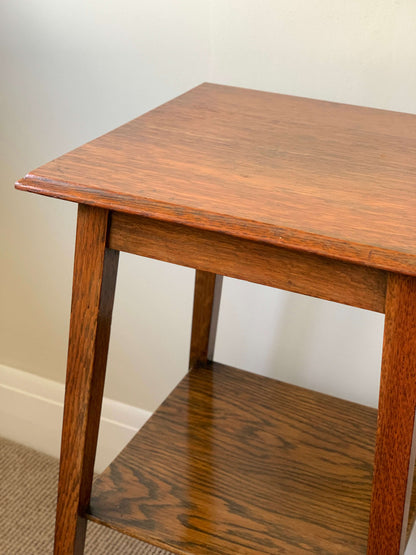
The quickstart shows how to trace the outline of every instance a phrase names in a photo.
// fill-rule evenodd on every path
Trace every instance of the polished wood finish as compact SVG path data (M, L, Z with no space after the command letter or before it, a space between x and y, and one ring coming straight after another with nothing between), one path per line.
M118 457L95 482L88 518L179 554L270 554L283 553L364 554L366 550L371 491L372 465L377 415L376 410L214 363L190 372Z
M55 554L82 553L85 539L86 520L83 516L89 504L103 391L118 259L118 252L106 248L108 224L108 210L80 205L78 215L70 330L61 452L55 539Z
M213 360L217 325L218 321L220 301L222 286L222 276L198 270L196 270L195 277L194 300L192 326L190 348L190 355L189 368L192 369L196 366Z
M342 303L379 312L384 312L387 275L384 271L272 246L214 232L209 232L165 222L154 221L143 217L117 213L113 213L109 244L112 248L135 254L158 259L236 278L247 280L282 289Z
M386 313L380 398L368 548L369 555L400 555L404 549L409 502L412 507L408 521L413 523L415 512L409 493L414 459L414 421L416 402L416 116L228 87L204 84L147 114L29 173L16 188L78 202L79 209L56 531L56 554L82 553L102 395L119 250L190 266L197 269L190 366L195 368L98 482L92 505L91 518L180 553L365 553L370 503L370 486L376 421L374 410L219 366L199 367L210 360L218 308L220 274Z
M416 210L416 116L211 84L204 84L115 130L31 172L17 184L19 188L64 199L196 227L410 275L416 275L416 228L414 221Z
M375 458L374 485L368 553L373 555L384 553L403 553L405 545L407 525L415 458L414 430L416 403L416 279L404 276L390 275L388 282L388 289L386 307L385 330L381 376L378 419L377 444Z

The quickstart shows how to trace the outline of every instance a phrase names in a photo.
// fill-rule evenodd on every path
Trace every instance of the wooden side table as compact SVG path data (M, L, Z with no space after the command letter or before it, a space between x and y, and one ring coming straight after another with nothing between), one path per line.
M206 83L151 112L35 170L17 183L17 188L79 203L55 545L56 554L82 553L87 518L180 554L296 554L301 553L395 555L403 552L416 509L411 497L414 457L414 422L416 402L416 116L220 86ZM212 362L222 274L384 313L385 325L378 418L375 410ZM196 268L196 273L189 373L91 488L119 250Z

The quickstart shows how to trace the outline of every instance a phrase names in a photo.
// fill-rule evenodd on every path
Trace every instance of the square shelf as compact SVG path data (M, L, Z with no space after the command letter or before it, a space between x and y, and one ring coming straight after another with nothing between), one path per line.
M355 554L366 553L377 411L373 409L215 363L188 374L116 459L95 482L88 518L145 541L179 554L229 554L290 553Z

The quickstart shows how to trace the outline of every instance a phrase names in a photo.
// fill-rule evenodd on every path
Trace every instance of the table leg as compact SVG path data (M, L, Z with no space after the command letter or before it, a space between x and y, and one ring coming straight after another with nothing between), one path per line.
M192 327L189 369L191 369L201 363L203 364L212 359L214 349L221 293L222 285L222 276L196 269Z
M368 548L367 553L371 555L398 555L404 552L406 540L406 533L415 455L414 428L416 401L416 278L389 274L386 302L386 312L380 390L377 434Z
M78 211L69 343L59 479L55 537L55 554L83 553L85 539L86 521L83 516L88 505L90 497L103 391L119 252L106 248L109 217L109 211L80 204Z

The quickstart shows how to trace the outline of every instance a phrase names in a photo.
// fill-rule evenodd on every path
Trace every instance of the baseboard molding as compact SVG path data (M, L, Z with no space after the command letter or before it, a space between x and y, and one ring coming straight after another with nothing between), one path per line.
M0 436L4 437L55 457L59 457L64 393L64 388L63 384L26 372L6 366L0 364ZM150 416L150 412L106 398L104 397L96 461L96 471L101 472L130 440Z

